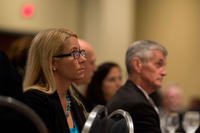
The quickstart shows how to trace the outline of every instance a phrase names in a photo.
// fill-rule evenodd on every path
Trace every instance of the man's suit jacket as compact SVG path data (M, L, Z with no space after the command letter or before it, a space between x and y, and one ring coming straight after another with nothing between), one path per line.
M125 84L116 94L112 99L113 100L109 101L107 105L109 113L110 113L115 110L120 108L121 109L125 110L130 113L131 116L133 120L134 125L134 129L135 133L161 133L159 117L157 113L153 107L147 99L144 94L132 81L128 80Z

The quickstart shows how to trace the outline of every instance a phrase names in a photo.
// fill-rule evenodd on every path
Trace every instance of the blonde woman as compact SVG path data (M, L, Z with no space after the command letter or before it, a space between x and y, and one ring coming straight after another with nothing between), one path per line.
M85 50L81 49L78 42L77 36L68 29L60 28L54 28L45 30L38 33L33 40L29 51L26 70L23 85L25 97L29 105L36 111L46 124L47 127L50 133L80 133L85 121L85 117L83 112L83 108L77 103L72 94L69 90L72 80L83 78L85 69L84 64L86 60L85 56L86 56Z

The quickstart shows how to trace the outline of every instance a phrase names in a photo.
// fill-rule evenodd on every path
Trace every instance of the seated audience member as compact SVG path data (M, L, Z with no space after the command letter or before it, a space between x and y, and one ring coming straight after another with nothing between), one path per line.
M80 79L74 81L75 84L72 85L72 88L75 95L80 102L80 104L84 104L82 105L84 106L87 113L89 113L90 110L88 109L90 104L89 104L87 99L86 96L86 92L87 86L90 82L93 75L96 69L96 63L95 65L96 57L95 53L92 46L92 45L84 40L80 39L78 39L80 46L80 47L86 51L86 59L87 59L84 65L85 65L84 77Z
M44 30L38 33L33 40L28 54L27 65L23 84L25 97L29 106L36 111L45 123L50 133L64 133L81 132L85 119L82 106L79 105L73 95L69 90L72 81L80 79L84 77L85 68L84 64L86 60L85 56L86 56L85 50L81 49L76 35L69 30L64 28L54 28L50 29Z
M200 98L198 97L193 97L189 103L189 105L187 109L187 110L192 111L196 111L200 113ZM200 126L199 126L195 133L200 133Z
M13 97L14 98L19 100L23 100L22 82L22 78L21 77L12 65L9 60L6 54L5 53L0 51L0 82L0 95Z
M166 115L170 112L174 112L178 113L178 115L180 122L178 128L175 130L178 132L183 132L182 124L181 124L183 116L184 111L183 104L183 92L181 87L175 84L171 84L163 88L163 91L161 91L161 96L162 103L160 109L160 116L163 122L165 123L166 120L168 116ZM162 129L165 132L167 132L166 126L163 124Z
M190 102L189 105L188 110L197 111L199 111L200 113L200 98L198 97L193 97Z
M130 113L133 120L134 126L134 133L161 133L160 122L159 117L159 113L158 109L153 101L149 96L150 94L154 92L158 89L161 88L163 80L167 73L165 68L167 63L167 50L163 46L156 42L147 40L141 40L135 42L128 47L126 54L126 66L128 74L128 78L127 82L123 85L107 105L109 113L113 112L115 110L120 108Z
M105 62L98 67L93 76L91 81L88 86L87 91L87 97L91 104L91 108L89 109L93 109L94 106L98 104L102 105L106 105L107 102L114 96L117 91L122 85L122 73L121 69L119 65L113 62Z
M177 85L173 84L174 85L170 85L165 88L164 89L162 95L162 109L165 111L174 111L179 112L183 111L183 93L181 87Z
M14 41L10 48L10 49L8 52L8 56L2 52L0 52L0 65L1 63L0 69L1 73L0 78L0 95L9 96L10 96L18 100L23 100L22 82L26 59L27 58L27 54L32 38L32 36L25 36Z
M24 102L22 87L22 79L18 72L16 70L12 65L9 60L6 54L5 53L0 51L0 96L10 97L15 99L18 100L20 101L18 102ZM30 120L27 119L23 113L18 112L10 107L12 105L6 104L1 104L0 107L0 128L1 132L9 133L18 132L23 132L36 133L36 129L33 125ZM13 104L12 100L11 102L10 100L11 104Z
M26 35L28 36L24 36L14 41L11 46L9 52L9 58L12 64L17 71L22 77L23 78L24 76L25 68L27 57L28 52L31 42L33 38L33 36L32 36Z

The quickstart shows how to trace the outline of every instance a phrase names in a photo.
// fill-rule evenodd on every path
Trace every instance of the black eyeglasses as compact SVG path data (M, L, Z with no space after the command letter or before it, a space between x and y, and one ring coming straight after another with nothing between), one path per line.
M72 52L64 54L62 54L54 56L54 57L59 58L67 57L71 56L75 59L79 59L80 57L81 56L86 57L86 51L82 49L76 49L78 50L73 50Z

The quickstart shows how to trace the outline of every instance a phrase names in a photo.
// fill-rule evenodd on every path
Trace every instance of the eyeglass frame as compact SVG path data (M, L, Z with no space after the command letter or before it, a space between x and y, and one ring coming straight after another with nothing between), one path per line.
M83 49L74 49L76 50L72 50L70 53L60 54L53 57L58 58L63 58L71 56L72 57L75 59L79 59L80 57L81 56L86 57L86 51Z

